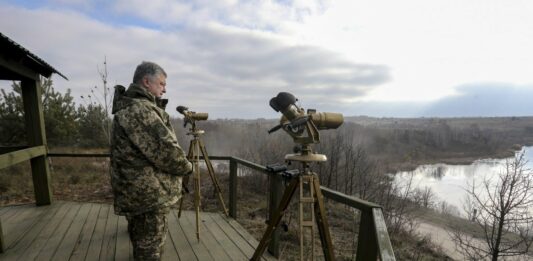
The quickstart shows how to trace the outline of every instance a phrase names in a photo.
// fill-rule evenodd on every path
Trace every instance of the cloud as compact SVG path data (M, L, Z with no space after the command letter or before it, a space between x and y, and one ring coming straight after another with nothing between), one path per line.
M426 108L422 115L445 117L469 116L473 117L480 116L529 116L533 115L533 108L532 104L533 94L533 86L520 86L507 83L473 83L460 86L456 88L458 95L448 97L437 101Z
M518 116L533 116L533 110L532 102L533 98L533 85L516 85L509 83L471 83L455 87L457 95L446 97L435 101L417 102L377 102L373 101L359 102L352 104L347 104L343 111L350 111L349 115L364 115L378 117L495 117Z
M334 108L342 99L358 97L390 79L389 68L383 65L358 63L344 58L340 54L317 47L288 44L272 33L255 31L217 24L189 25L175 29L157 29L105 23L73 10L28 9L0 4L0 31L33 52L70 78L68 82L55 78L56 89L64 90L69 87L76 97L86 94L96 85L101 86L96 65L102 65L103 59L107 56L110 84L129 84L136 65L144 59L162 64L169 76L168 81L169 87L167 95L170 100L170 108L183 104L201 111L208 111L213 118L248 118L276 116L268 106L268 100L281 91L290 91L307 104L321 104ZM172 108L171 113L177 115Z
M323 13L325 11L326 1L272 1L256 0L246 1L230 0L208 1L204 0L194 1L156 0L148 2L141 0L118 0L109 5L116 13L130 15L164 26L185 24L194 25L209 23L214 23L257 30L277 31L286 22L297 21L301 21L315 14Z

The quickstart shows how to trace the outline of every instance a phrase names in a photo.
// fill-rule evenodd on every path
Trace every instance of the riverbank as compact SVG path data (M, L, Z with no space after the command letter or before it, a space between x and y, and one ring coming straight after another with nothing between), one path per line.
M466 258L457 250L454 242L450 234L450 227L461 227L462 231L473 236L475 238L470 243L476 245L481 248L486 248L486 243L484 240L484 235L482 229L478 226L470 221L465 219L447 214L443 214L430 209L419 208L413 216L418 220L416 229L415 229L420 236L429 238L433 244L437 245L448 256L454 260L462 260ZM505 260L514 261L533 260L533 251L529 251L529 255L521 255L510 257L506 257Z
M451 153L450 152L444 153L434 153L429 157L424 157L420 159L412 159L405 161L394 161L392 160L385 164L385 171L388 173L397 173L403 171L412 171L422 165L440 164L457 165L468 165L472 164L476 161L483 159L503 159L513 157L517 151L524 147L520 145L515 145L511 148L498 150L499 151L489 152L479 151L479 153L472 153L467 154L463 152ZM523 146L531 146L529 144Z

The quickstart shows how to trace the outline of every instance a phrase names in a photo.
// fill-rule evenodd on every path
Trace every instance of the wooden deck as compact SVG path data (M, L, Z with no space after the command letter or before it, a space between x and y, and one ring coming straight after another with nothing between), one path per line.
M107 204L64 202L56 202L49 206L38 207L31 205L8 206L0 208L0 219L2 223L6 248L5 252L0 255L0 260L133 260L132 250L127 231L127 222L124 217L115 215L112 206ZM177 211L173 211L168 215L169 227L163 260L249 260L253 254L258 242L237 222L218 213L201 212L200 242L196 240L195 225L195 214L191 211L184 211L181 218L177 219ZM263 260L276 260L265 252Z

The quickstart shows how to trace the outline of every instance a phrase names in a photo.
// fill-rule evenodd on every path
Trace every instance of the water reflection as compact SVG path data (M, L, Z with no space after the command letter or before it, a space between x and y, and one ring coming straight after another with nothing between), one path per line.
M432 177L440 180L445 174L447 169L446 166L442 165L438 165L434 170L429 173Z
M407 184L411 180L411 188L422 188L429 187L433 191L440 201L444 201L462 210L463 201L466 195L465 190L467 186L473 182L479 183L485 178L494 178L504 171L506 159L485 159L477 161L470 165L454 165L442 164L422 165L412 171L406 171L398 172L395 176L395 183L401 185ZM525 147L525 157L528 161L527 168L533 168L533 147Z

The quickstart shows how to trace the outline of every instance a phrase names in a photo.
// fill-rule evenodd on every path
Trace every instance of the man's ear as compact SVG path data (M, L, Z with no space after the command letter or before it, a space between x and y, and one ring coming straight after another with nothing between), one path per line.
M142 87L147 88L148 88L150 81L150 80L148 76L144 76L142 79Z

